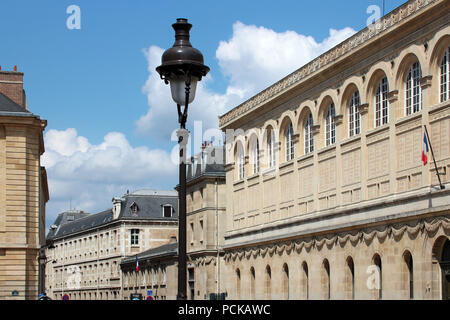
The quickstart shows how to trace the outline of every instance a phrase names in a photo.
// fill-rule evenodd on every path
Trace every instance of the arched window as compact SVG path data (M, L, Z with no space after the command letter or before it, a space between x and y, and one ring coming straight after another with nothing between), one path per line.
M292 123L289 123L288 127L286 129L285 133L286 153L286 161L289 161L293 159L294 157L294 146L293 135L294 135Z
M328 109L326 114L325 123L325 145L327 146L331 145L335 143L335 129L336 131L335 124L335 110L334 103L332 103Z
M313 133L313 120L312 115L310 112L309 114L305 121L304 130L304 137L305 155L314 151L314 143L313 138L314 140Z
M375 127L377 127L389 123L389 102L387 97L389 90L387 77L384 77L379 83L376 90L375 99Z
M283 299L288 300L289 300L289 269L286 263L283 266L283 278L282 285Z
M414 299L414 284L413 263L413 259L411 253L408 251L406 251L403 256L406 267L406 286L409 292L409 299Z
M266 267L265 278L265 295L267 300L270 300L271 298L271 270L270 266L268 266Z
M239 180L244 179L245 175L245 160L244 151L242 145L239 144L238 147L238 178Z
M326 258L323 262L323 270L322 285L325 291L325 299L329 300L330 298L330 268L329 263L327 259Z
M373 256L373 263L376 267L377 266L378 277L378 281L377 282L378 288L374 288L377 290L377 294L376 298L380 300L382 299L382 264L380 256L378 254L375 254L374 258Z
M240 271L238 268L236 271L236 299L240 299L241 291L241 276Z
M308 266L305 260L302 264L303 273L302 286L304 291L304 295L307 300L309 299L309 279Z
M359 91L355 91L352 95L350 99L348 108L349 116L349 137L360 134L360 115L359 110L360 100Z
M252 266L251 268L250 271L250 299L254 300L255 298L255 280L256 282L255 275L255 270Z
M450 61L449 63L450 57L450 47L448 47L445 52L440 64L440 101L441 103L447 101L450 97Z
M274 130L270 129L269 128L267 145L268 151L268 160L269 168L271 168L275 166L275 135Z
M422 97L421 87L420 85L421 73L420 62L416 62L412 64L408 71L405 83L405 99L406 115L409 115L413 113L421 111Z
M253 172L254 174L258 173L260 168L259 157L260 151L259 146L259 142L257 138L256 137L253 147Z
M348 267L347 274L347 280L348 290L350 294L349 295L353 301L355 298L355 282L354 267L354 263L352 257L348 257L347 260L347 269Z

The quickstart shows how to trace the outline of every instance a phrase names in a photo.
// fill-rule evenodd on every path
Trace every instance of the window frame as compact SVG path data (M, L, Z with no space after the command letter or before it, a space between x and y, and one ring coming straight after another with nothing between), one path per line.
M405 86L405 117L410 115L422 111L422 91L420 81L422 76L422 72L420 62L416 60L408 69L404 84ZM415 102L416 98L419 101Z
M290 160L294 159L294 132L292 122L289 122L289 124L286 128L285 133L285 145L286 157L286 161L290 161Z
M269 168L273 168L276 166L275 151L275 133L273 129L272 127L267 137L268 139L268 144L267 142L268 148L268 160Z
M445 51L440 61L439 68L439 102L442 103L450 99L450 45ZM444 67L447 70L443 71Z
M313 126L313 122L312 113L309 113L305 120L304 125L304 148L305 154L308 154L314 152L314 143Z
M134 229L130 229L130 245L133 246L139 246L139 239L140 229L132 228Z
M173 216L173 206L169 204L164 204L166 205L162 205L162 215L164 218L172 218ZM168 217L165 215L165 210L166 208L170 208L170 216Z
M335 144L336 142L336 133L335 116L336 114L335 107L334 103L331 103L327 110L326 116L325 119L325 146L329 146Z
M253 148L253 174L255 174L259 173L260 169L259 155L260 153L259 145L259 141L257 137L255 140L255 142Z
M349 137L352 137L360 134L361 130L361 116L359 110L360 102L360 98L359 91L357 90L352 93L348 105L348 129Z
M238 164L238 180L243 180L245 177L245 156L243 148L239 143L237 150Z
M379 127L389 123L389 112L390 106L388 98L389 88L389 83L386 76L379 81L375 92L374 101L375 106L374 123L374 127Z

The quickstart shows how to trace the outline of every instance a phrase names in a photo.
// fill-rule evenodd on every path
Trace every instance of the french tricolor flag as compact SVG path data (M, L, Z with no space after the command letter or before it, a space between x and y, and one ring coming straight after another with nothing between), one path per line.
M425 132L424 134L423 143L422 160L423 164L426 165L428 160L428 159L427 155L429 150L427 138Z
M136 258L136 272L139 272L139 261L137 255Z

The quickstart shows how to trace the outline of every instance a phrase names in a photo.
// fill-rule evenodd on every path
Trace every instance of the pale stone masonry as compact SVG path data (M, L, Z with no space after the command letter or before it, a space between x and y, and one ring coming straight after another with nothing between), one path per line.
M226 227L224 238L226 290L230 299L438 299L450 297L450 218L450 185L449 180L450 158L450 96L449 92L450 2L441 0L411 0L368 27L226 114L219 118L223 132L234 130L238 133L227 137L226 198ZM444 190L439 186L431 151L426 166L421 161L424 142L424 126L427 126ZM380 287L375 285L381 279Z
M41 247L45 244L45 205L49 198L46 173L44 168L40 166L40 157L44 152L43 132L48 123L28 110L25 92L23 88L23 72L0 71L0 300L7 299L36 299L38 295L39 267L38 258Z
M227 299L450 299L450 182L450 65L450 2L442 0L410 0L387 15L219 118L221 129L227 133L225 183L219 187L220 219L211 224L213 212L207 203L213 196L214 185L199 179L188 181L187 206L188 293L189 299L210 299L209 293L224 293ZM175 299L177 292L176 246L172 244L142 253L145 269L138 275L138 288L134 284L136 277L131 257L121 262L127 280L127 293L162 290L160 299ZM440 188L430 149L427 164L422 163L425 124L428 130L444 190ZM214 231L220 236L214 245Z
M115 300L122 299L123 278L120 266L121 260L129 256L134 260L135 256L140 252L169 243L177 234L178 195L175 191L139 190L112 199L113 204L112 208L99 213L93 214L73 210L61 213L51 227L47 239L47 243L54 245L46 250L47 259L45 284L47 295L53 299L61 300L66 295L72 300Z
M201 152L192 157L187 165L187 181L186 188L187 200L186 204L187 220L187 270L188 274L187 297L191 300L201 300L210 299L211 295L216 295L224 293L225 283L222 274L224 268L223 253L219 250L223 244L223 237L226 219L225 214L225 194L224 147L203 146ZM132 257L124 259L121 264L124 281L124 299L129 299L131 293L137 292L146 297L148 290L152 290L153 298L163 300L176 300L178 275L177 264L178 243L173 243L145 251L138 255L140 268L140 272L136 274L135 261Z

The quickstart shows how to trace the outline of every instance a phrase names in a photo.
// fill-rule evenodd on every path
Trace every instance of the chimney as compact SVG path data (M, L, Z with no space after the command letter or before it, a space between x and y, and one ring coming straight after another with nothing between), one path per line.
M0 69L0 93L1 93L13 101L17 104L21 106L26 110L28 110L26 101L26 97L25 92L23 88L23 73L15 71L2 71ZM18 68L15 65L15 70Z
M125 201L125 199L121 198L114 197L112 200L113 204L112 213L113 211L113 219L117 219L119 216L121 211L121 207L122 201Z

